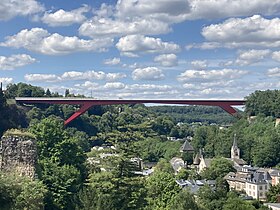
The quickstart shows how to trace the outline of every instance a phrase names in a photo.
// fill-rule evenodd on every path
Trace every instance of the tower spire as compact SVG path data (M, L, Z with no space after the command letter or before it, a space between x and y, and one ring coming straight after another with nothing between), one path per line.
M235 132L234 136L233 147L237 147L236 134Z
M236 134L234 134L234 138L233 143L231 150L231 159L240 159L240 150L237 145Z

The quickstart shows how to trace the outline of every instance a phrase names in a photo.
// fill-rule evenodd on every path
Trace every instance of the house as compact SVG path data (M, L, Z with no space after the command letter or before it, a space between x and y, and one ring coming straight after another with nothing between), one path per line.
M225 177L225 178L229 185L230 189L235 190L241 192L245 192L247 196L250 196L255 199L261 200L265 200L266 198L266 193L269 190L272 179L270 175L267 171L253 167L249 166L243 166L245 167L240 167L236 173L232 172L228 173Z
M180 150L181 153L187 153L185 152L193 153L194 152L194 148L192 146L189 142L190 141L186 140L185 141L181 147Z
M271 181L272 186L274 186L278 184L279 184L280 180L280 170L274 169L273 168L270 172L270 175L272 179L272 183Z
M198 166L198 173L200 173L204 170L210 167L211 163L213 159L208 158L204 158L203 155L202 155L200 159L200 162Z
M216 181L214 180L186 180L180 179L182 180L176 180L176 182L181 188L185 188L189 190L192 194L197 194L198 190L202 187L206 185L210 186L212 190L215 190L216 186Z
M174 157L170 160L170 163L172 166L175 172L176 175L182 168L185 168L185 163L183 159L182 158Z

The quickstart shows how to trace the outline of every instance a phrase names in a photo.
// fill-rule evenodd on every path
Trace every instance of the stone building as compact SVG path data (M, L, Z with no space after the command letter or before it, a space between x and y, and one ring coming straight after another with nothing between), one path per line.
M0 167L1 171L6 172L14 172L22 176L27 176L31 178L35 178L35 171L37 159L37 150L36 141L34 137L27 133L22 132L17 130L13 130L5 133L1 139L0 148Z

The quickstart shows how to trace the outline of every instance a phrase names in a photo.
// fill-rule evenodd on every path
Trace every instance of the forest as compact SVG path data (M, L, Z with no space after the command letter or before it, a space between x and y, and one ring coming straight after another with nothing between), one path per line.
M86 113L65 127L63 123L78 107L67 105L40 105L26 106L15 104L13 98L18 97L85 97L80 95L76 96L67 90L63 96L38 87L22 83L8 85L4 93L0 90L0 137L11 128L16 128L35 137L37 141L38 153L38 161L37 178L33 180L13 174L0 173L0 209L57 210L71 209L82 210L127 210L133 209L150 210L170 210L174 209L183 210L243 210L266 209L259 201L246 201L240 198L237 192L229 191L226 181L222 178L229 172L234 170L231 164L221 157L230 157L230 150L234 134L236 134L241 152L241 157L249 163L262 167L280 167L280 159L280 127L275 125L275 118L279 117L279 109L280 95L278 90L257 91L246 97L246 105L241 120L228 115L218 108L195 106L168 106L148 107L142 104L136 105L94 106ZM182 157L179 149L183 141L170 141L167 137L183 138L192 137L191 144L197 153L202 148L206 157L214 159L209 168L201 174L197 174L191 169L183 169L176 176L169 162L172 157ZM217 184L215 192L208 186L201 188L196 197L187 190L182 190L174 179L181 179L193 178L206 179L215 179ZM154 173L149 176L140 176L134 173L137 169L137 165L130 158L140 158L145 162L156 162ZM280 193L280 185L270 191L268 195L268 201L275 199L275 195ZM111 155L105 158L96 159L106 152ZM231 125L222 130L221 125ZM93 159L95 163L90 163L88 159ZM103 147L102 151L94 148Z

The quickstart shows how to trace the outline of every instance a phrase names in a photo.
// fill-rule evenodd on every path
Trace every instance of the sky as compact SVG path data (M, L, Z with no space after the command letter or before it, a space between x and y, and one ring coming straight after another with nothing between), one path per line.
M72 93L103 99L146 99L242 99L256 90L280 89L280 0L267 1L261 0L104 0L0 0L0 81L5 87L10 83L22 82L42 87L61 94L67 89Z

